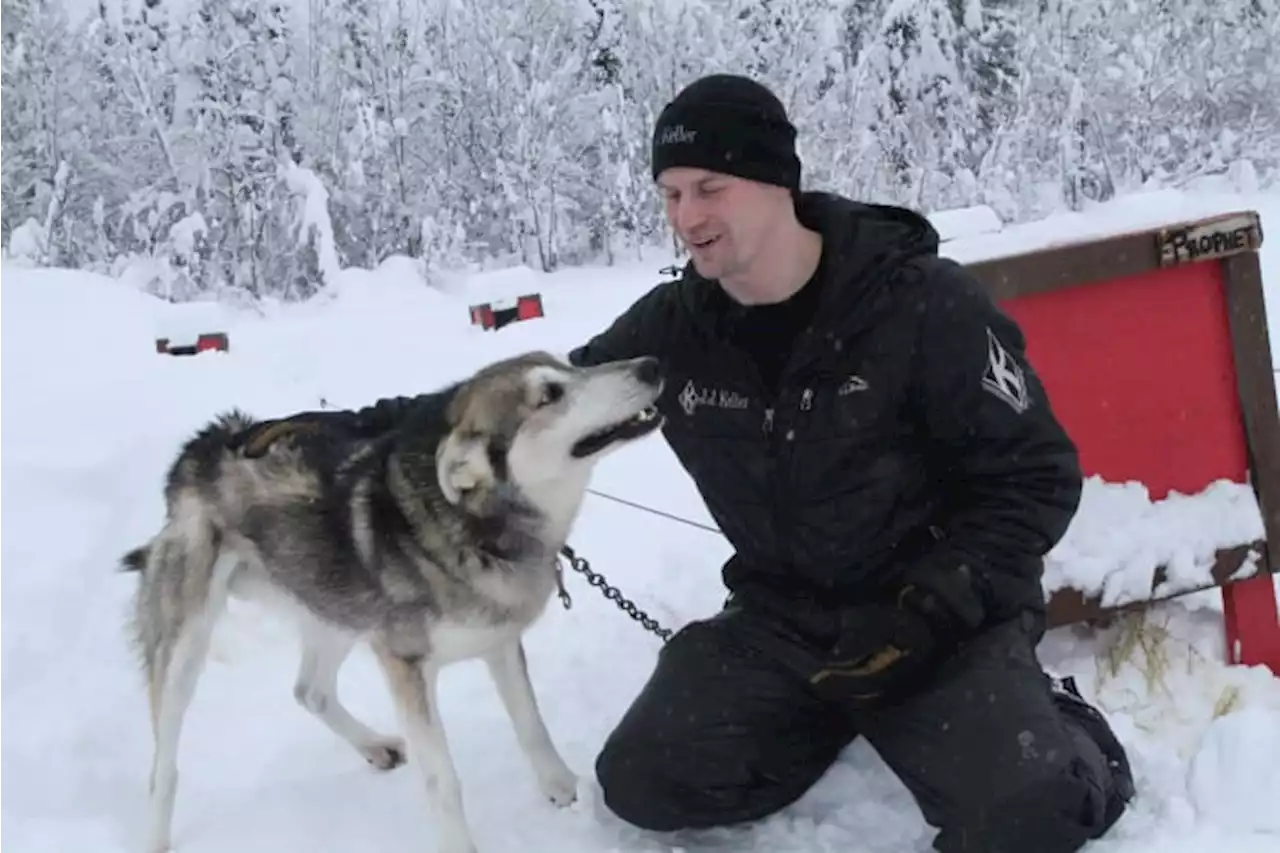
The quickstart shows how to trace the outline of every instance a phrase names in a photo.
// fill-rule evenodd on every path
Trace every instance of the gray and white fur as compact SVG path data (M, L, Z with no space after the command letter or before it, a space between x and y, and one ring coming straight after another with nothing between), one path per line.
M607 452L657 429L663 421L653 407L663 387L656 360L646 358L577 369L545 353L530 353L488 365L467 379L424 398L392 430L373 438L344 434L340 424L283 432L262 456L249 458L234 439L256 423L238 410L221 415L185 444L167 475L165 524L152 541L124 555L123 566L140 572L133 628L147 676L154 740L150 787L149 853L169 850L177 777L176 756L182 723L204 664L214 626L230 595L264 599L296 617L303 649L293 692L298 702L379 769L391 769L411 758L422 774L442 853L475 852L436 697L438 671L450 662L483 658L543 794L561 807L575 801L577 781L549 737L530 682L521 637L558 587L557 557L571 530L595 464ZM359 641L368 641L389 685L404 738L375 731L348 712L336 694L337 673L350 650Z

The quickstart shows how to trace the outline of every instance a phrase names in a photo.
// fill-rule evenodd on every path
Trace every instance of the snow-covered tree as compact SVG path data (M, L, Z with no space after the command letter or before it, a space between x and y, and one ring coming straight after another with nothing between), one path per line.
M63 6L55 0L6 0L3 9L3 49L0 53L0 85L4 92L0 122L3 146L0 164L3 204L0 223L5 241L16 227L30 222L26 234L38 236L40 263L73 265L83 260L76 240L79 222L89 223L89 213L80 202L82 194L72 192L83 168L86 140L93 127L85 121L87 105L81 86L84 69L73 29Z
M117 270L134 263L152 271L147 287L176 300L226 290L245 297L307 298L345 264L373 266L394 254L411 256L427 275L466 265L523 263L545 270L598 258L611 262L670 238L649 171L650 133L657 113L680 88L707 72L753 74L777 91L798 127L804 186L927 209L987 202L1010 220L1076 207L1142 186L1174 185L1205 174L1244 174L1268 181L1280 173L1280 0L1231 0L1190 6L1170 0L312 0L97 0L97 9L73 21L60 0L4 0L1 238L28 262Z

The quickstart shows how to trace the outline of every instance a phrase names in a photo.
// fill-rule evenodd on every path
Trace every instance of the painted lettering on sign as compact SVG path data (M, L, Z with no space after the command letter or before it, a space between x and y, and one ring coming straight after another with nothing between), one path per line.
M1261 232L1259 220L1254 213L1240 213L1185 227L1161 230L1158 239L1161 266L1168 266L1223 257L1259 249L1261 242Z

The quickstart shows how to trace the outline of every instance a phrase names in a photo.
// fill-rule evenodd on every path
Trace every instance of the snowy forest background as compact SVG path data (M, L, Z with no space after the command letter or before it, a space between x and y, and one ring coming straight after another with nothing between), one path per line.
M778 91L799 128L805 185L930 210L989 203L1006 221L1031 218L1146 186L1167 186L1224 170L1269 183L1280 171L1280 0L655 0L3 0L2 236L7 251L30 262L103 271L144 270L148 288L178 300L203 295L306 299L342 266L372 267L394 254L417 258L425 273L472 264L523 263L541 269L628 256L668 238L647 168L652 118L679 88L702 73L725 70L757 75Z

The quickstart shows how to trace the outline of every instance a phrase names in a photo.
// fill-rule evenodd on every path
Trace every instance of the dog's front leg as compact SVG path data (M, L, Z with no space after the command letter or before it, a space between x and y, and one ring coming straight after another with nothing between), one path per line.
M354 638L328 628L317 619L307 618L301 624L302 655L294 688L295 698L301 706L314 715L333 732L348 742L371 764L380 769L393 769L405 761L405 746L401 738L381 734L353 716L340 701L337 690L337 678L339 670L354 644Z
M399 656L379 640L371 643L378 661L386 676L412 761L420 768L438 834L438 853L477 853L464 811L460 783L447 741L437 702L437 672L422 665L421 659Z
M543 794L558 806L566 806L574 802L577 796L577 777L566 764L552 741L539 708L528 673L526 657L521 643L518 639L514 642L504 644L488 654L485 659L502 701L512 721L518 742L532 766Z

